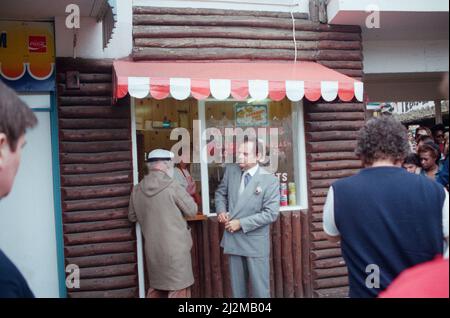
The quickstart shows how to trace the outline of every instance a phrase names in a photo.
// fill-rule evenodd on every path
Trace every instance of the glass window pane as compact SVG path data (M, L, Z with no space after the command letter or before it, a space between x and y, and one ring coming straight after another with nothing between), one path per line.
M222 179L225 167L225 155L236 150L234 145L227 145L225 141L226 128L240 128L244 131L248 128L254 128L257 134L257 138L265 140L268 148L273 137L270 134L270 128L278 130L278 145L273 149L266 149L266 155L261 165L265 168L278 176L287 196L280 202L282 206L297 205L299 202L298 192L296 188L296 174L297 165L294 164L297 156L294 156L294 150L293 137L296 133L293 126L293 108L291 102L286 99L280 102L268 101L247 103L249 102L223 101L207 101L205 104L205 112L206 128L215 128L222 134L222 144L225 148L222 154L222 162L212 162L208 164L210 207L212 213L216 212L215 207L214 198L217 187ZM214 156L214 145L218 146L216 138L208 138L207 134L208 150L210 156ZM276 162L272 162L268 159L270 154L277 156ZM266 130L261 130L258 135L258 128ZM289 201L289 188L291 195ZM235 156L232 162L236 162Z

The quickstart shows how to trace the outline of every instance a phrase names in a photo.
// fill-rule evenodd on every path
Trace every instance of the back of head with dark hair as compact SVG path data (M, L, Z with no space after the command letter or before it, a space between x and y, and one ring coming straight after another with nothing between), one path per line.
M404 163L405 164L413 164L418 167L421 167L420 157L415 153L411 153L405 158Z
M0 132L6 135L10 147L13 152L16 150L17 144L20 137L25 134L27 128L33 128L37 123L37 118L31 109L22 101L19 98L15 92L0 81Z
M432 127L433 136L434 135L435 135L437 131L440 131L445 132L446 130L445 125L441 124L436 124L436 125Z
M433 137L426 135L420 135L417 139L417 143L422 142L434 142L434 141Z
M401 123L391 116L383 116L370 119L360 131L355 152L358 157L362 160L365 165L371 165L375 162L381 160L389 160L395 163L398 161L402 162L408 154L410 149L407 130Z

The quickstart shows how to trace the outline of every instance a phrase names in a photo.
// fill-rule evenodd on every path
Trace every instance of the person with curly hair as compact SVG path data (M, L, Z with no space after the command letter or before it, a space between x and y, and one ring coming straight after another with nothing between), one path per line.
M330 241L341 241L342 254L348 268L349 278L349 296L359 298L375 297L389 286L392 281L405 269L424 262L433 260L436 256L445 254L449 233L449 204L448 193L441 185L422 176L410 173L400 167L409 152L408 135L405 127L391 116L382 116L368 121L360 131L355 152L365 167L357 174L334 182L329 190L323 212L323 228Z

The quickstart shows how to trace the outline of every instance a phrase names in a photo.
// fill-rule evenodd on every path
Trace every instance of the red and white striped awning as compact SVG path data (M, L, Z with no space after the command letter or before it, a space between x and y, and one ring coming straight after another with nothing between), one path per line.
M298 101L305 98L311 101L316 101L321 98L330 102L339 99L346 102L353 100L363 101L363 83L319 64L314 62L280 63L234 63L212 62L191 63L179 62L144 62L114 61L114 68L115 84L114 93L116 98L123 98L127 93L136 98L145 98L164 99L170 96L178 100L183 100L192 97L201 100L211 97L218 100L224 100L231 97L238 100L245 100L250 97L256 100L262 100L267 98L277 101L287 98L292 101Z

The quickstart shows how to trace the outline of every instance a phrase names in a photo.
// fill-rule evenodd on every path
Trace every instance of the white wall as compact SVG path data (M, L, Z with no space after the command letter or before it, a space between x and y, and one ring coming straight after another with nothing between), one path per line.
M363 41L364 73L368 74L387 73L406 73L429 72L447 72L449 68L449 40L394 40L392 41Z
M131 53L132 47L132 0L117 0L117 20L112 37L106 49L103 49L102 30L102 22L97 23L95 18L82 17L80 21L80 29L77 30L77 42L76 57L83 58L121 58L126 57ZM73 30L70 30L65 27L65 16L57 16L55 19L55 30L56 52L56 57L73 57Z
M223 9L243 10L288 12L292 11L299 12L305 12L309 13L309 0L133 0L133 6L175 7L186 8L200 8Z
M22 159L12 192L7 197L0 201L0 247L16 265L24 276L36 297L59 297L54 207L52 167L52 156L50 126L50 116L48 112L37 112L38 125L26 134L27 144L23 151Z

